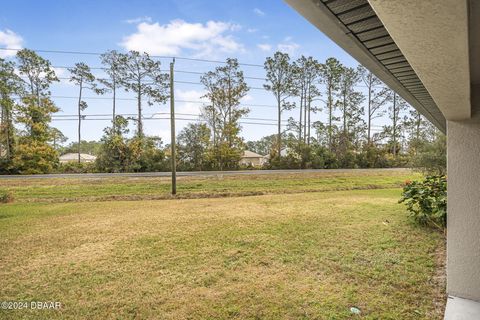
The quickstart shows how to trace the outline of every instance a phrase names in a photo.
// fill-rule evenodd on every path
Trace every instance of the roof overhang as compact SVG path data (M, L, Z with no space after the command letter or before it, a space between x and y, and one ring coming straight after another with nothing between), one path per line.
M408 0L402 1L368 0L284 0L291 6L368 69L421 113L442 131L446 132L446 120L459 120L469 118L471 114L468 27L468 9L467 0Z
M468 7L467 0L407 0L397 1L369 0L370 4L385 26L390 35L401 50L444 115L447 120L462 120L471 118L469 55L468 24Z

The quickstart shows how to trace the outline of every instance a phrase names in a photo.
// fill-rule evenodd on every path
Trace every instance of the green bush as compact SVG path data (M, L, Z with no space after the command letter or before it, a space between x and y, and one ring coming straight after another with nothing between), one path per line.
M13 199L13 194L11 192L3 190L0 190L0 203L8 203L13 202L14 198Z
M403 189L402 197L399 201L399 203L405 203L410 216L414 221L421 225L433 227L442 230L446 229L447 209L447 183L446 176L442 175L436 176L427 176L424 181L419 181L407 182Z
M96 172L96 170L95 163L90 163L80 162L82 163L74 162L67 162L65 163L60 163L56 171L58 173L68 173L66 174L75 173L92 173Z
M34 174L51 173L58 166L58 154L53 147L45 142L26 139L23 140L26 140L16 146L15 152L12 161L13 168L14 173L27 174Z
M446 136L440 132L432 143L424 142L420 143L417 148L418 152L412 156L411 162L411 166L421 172L427 175L444 175L446 172L446 166L447 162L446 157L447 150L446 149Z

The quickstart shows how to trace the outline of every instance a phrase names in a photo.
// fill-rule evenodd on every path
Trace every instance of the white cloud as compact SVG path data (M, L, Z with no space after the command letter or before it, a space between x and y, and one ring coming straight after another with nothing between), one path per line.
M290 55L295 55L296 51L300 48L300 45L294 42L293 41L291 37L286 37L283 42L279 43L277 46L277 50L282 52L287 53Z
M3 47L9 49L21 49L23 46L23 38L11 30L7 29L4 30L6 31L0 31L0 47ZM0 50L0 57L3 58L11 56L15 56L16 52L15 50Z
M242 30L242 26L239 24L232 24L230 23L231 28L229 29L232 31L238 31Z
M140 17L124 20L125 23L130 24L137 24L142 22L146 22L150 23L152 22L152 18L148 16L144 16Z
M262 43L264 44L257 44L257 47L261 50L267 52L271 51L272 47L271 45L267 43Z
M258 8L254 8L253 12L258 16L262 17L266 15L265 12L264 12Z
M259 29L253 28L248 28L247 31L249 33L256 33L258 30Z
M192 53L198 57L210 57L220 52L225 53L243 52L244 48L242 44L236 41L230 33L240 29L239 25L218 21L209 21L204 24L200 23L189 23L183 20L173 20L169 23L164 25L157 23L140 22L137 26L137 31L123 39L121 46L129 50L144 51L154 55L179 55L184 49L193 51Z

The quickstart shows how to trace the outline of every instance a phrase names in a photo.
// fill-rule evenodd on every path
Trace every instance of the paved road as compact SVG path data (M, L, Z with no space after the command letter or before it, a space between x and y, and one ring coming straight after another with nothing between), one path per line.
M337 173L360 172L383 171L396 171L407 170L400 168L389 168L385 169L324 169L286 170L254 170L232 171L201 171L177 172L177 176L206 176L204 177L223 175L252 175L275 174L304 173L317 173L324 172ZM126 177L168 177L172 174L169 172L147 172L145 173L95 173L73 174L49 174L27 175L0 175L0 180L5 179L38 179L61 178L103 178Z

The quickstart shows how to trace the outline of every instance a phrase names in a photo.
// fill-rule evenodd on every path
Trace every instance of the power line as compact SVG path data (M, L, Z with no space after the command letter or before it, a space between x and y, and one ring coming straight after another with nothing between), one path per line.
M166 59L173 59L202 62L225 64L225 61L210 60L206 59L168 56L160 56L152 55L151 58ZM75 54L99 56L103 53L93 52L70 51L56 50L32 50L37 52L61 54ZM242 119L247 119L255 121L275 121L275 123L270 123L248 122L242 121L241 124L264 125L278 126L275 119L254 118L246 117ZM108 114L97 114L82 115L84 120L111 120L111 118L102 119L97 117L111 116ZM66 121L79 120L76 116L72 119L68 119L69 115L54 115L53 118L56 121ZM277 106L256 104L243 104L240 106L251 107L277 108ZM206 74L202 72L183 70L175 70L178 73L200 75ZM194 85L204 85L199 82L178 80L174 83L178 83ZM156 120L171 119L169 118L165 118L155 117L155 115L160 115L164 113L156 113L150 118L142 118L145 120ZM206 101L175 100L176 102L187 103L209 103ZM112 100L108 97L84 97L84 99L107 100ZM243 63L238 64L242 66L264 67L264 65ZM255 77L243 76L246 79L266 81L266 79L259 77ZM52 96L52 98L57 98L78 99L78 97L66 96ZM179 120L186 121L204 121L200 119L176 118ZM269 91L262 87L248 87L253 90ZM197 114L186 114L178 113L178 115L185 116L201 116ZM137 99L129 98L117 98L117 100L123 100L134 101ZM98 67L91 67L91 69L98 70L105 70L108 68ZM22 49L0 48L0 50L10 50L17 51ZM60 66L54 66L54 68L61 68L68 69L72 67ZM59 79L66 80L70 80L70 78L64 77L59 77ZM355 87L359 87L368 88L365 85L355 85ZM374 86L377 88L386 88L383 86ZM123 115L135 116L135 114L125 114ZM288 122L288 120L282 120L282 123ZM96 117L98 118L85 118L87 117ZM154 83L152 82L142 82L145 83ZM100 80L104 80L106 79L98 78Z
M256 104L243 103L238 106L243 107L249 107L270 108L278 108L274 105ZM112 100L112 97L94 96L83 96L82 99L89 100ZM187 103L204 104L208 104L210 101L203 101L197 100L199 101L189 100L175 100L175 102L180 103ZM68 99L77 100L78 96L51 95L50 97L56 99ZM126 98L116 97L115 99L118 101L139 101L135 98ZM20 100L20 96L15 99ZM142 99L143 102L148 100Z
M203 75L207 72L201 72L182 70L174 70L175 73L193 74L196 75ZM256 80L260 80L265 81L266 79L264 78L248 76L244 76L244 79ZM75 67L61 66L51 66L55 69L71 69ZM102 67L88 67L92 70L108 70L108 68ZM68 80L71 78L62 78L58 77L58 79L63 79ZM99 80L105 80L107 79L103 79L99 78Z
M70 117L74 119L78 120L78 114L57 114L52 116L52 118L59 118ZM247 116L240 119L245 119L259 121L270 121L274 122L279 120L276 119L269 119L265 118L249 117ZM158 118L154 118L155 115L164 115L171 114L168 112L158 112L156 113L144 114L144 116L152 116L149 118L142 117L142 119L160 119ZM81 114L82 118L87 117L100 117L111 116L111 114ZM201 117L201 114L185 113L175 113L175 115L186 116L192 116ZM138 114L132 113L118 113L115 115L122 116L135 116ZM281 120L281 122L288 122L288 120ZM108 119L111 120L111 118Z
M276 109L278 107L273 105L257 104L251 104L246 103L238 105L240 107L251 107L268 108L272 108ZM112 97L105 97L97 96L99 97L91 96L85 96L81 99L92 100L112 100ZM175 100L175 102L180 103L189 103L204 104L209 102L207 101L181 100ZM76 100L79 98L76 96L57 96L53 95L52 98L61 99L69 99ZM55 114L51 117L62 117L71 116L78 120L78 115L74 114L71 115ZM276 119L252 118L247 116L246 119L258 120L273 121L279 121ZM134 98L123 98L117 97L116 100L123 101L138 101ZM81 116L108 116L112 114L84 114ZM200 114L183 113L175 113L180 115L201 116ZM129 116L136 116L136 113L131 113L127 114L126 113L122 114L118 114L116 115ZM145 115L168 114L164 113L158 112L157 113L145 114ZM370 127L374 128L376 127L383 128L383 126L377 126L373 125ZM280 120L283 122L288 122L288 120ZM105 120L111 120L110 118ZM15 98L18 100L19 98Z
M203 86L203 84L199 82L187 81L175 80L174 83L188 84L193 85L199 85ZM268 91L268 90L262 87L258 87L248 86L248 89L257 90ZM57 77L57 79L62 80L70 80L70 78L64 77ZM153 82L147 82L143 81L142 84L156 84ZM102 78L97 78L97 80L108 80L110 79Z
M187 71L181 70L175 70L176 73L194 74L199 75L203 75L206 73L202 72ZM244 76L245 79L260 80L264 81L267 79L263 78L257 77Z
M175 72L188 74L203 75L206 73L204 72L199 72L180 70L175 70ZM242 78L249 80L256 80L267 81L265 78L246 76ZM198 85L204 85L199 82L188 82L186 81L182 82L178 81L173 81L176 83L184 83ZM53 68L62 69L70 69L74 67L60 66L53 66ZM270 91L262 87L253 87L249 86L250 89ZM106 70L109 68L97 67L90 67L90 69L95 70ZM356 84L352 87L361 88L369 88L365 85ZM62 80L71 80L67 77L57 77L57 79ZM372 86L372 88L386 88L388 87L379 85L377 86ZM106 78L97 78L97 80L111 80ZM140 82L146 84L155 84L152 82Z
M55 50L33 49L28 49L35 52L40 53L68 54L85 55L101 56L104 53L95 52L75 51ZM150 57L160 59L173 59L191 61L202 62L222 64L226 64L225 61L196 58L181 57L173 56L150 55ZM243 66L255 67L259 67L263 68L264 66L259 64L243 63L237 63ZM0 48L0 50L11 51L19 51L23 48Z
M42 53L66 54L89 55L99 56L103 54L98 52L73 51L59 50L29 49L35 52ZM226 64L225 61L196 58L169 56L151 55L152 58L165 59L173 59L190 61L203 62L222 64ZM241 66L259 67L264 68L264 65L259 64L243 63L237 63ZM0 48L0 50L11 51L19 51L23 49L19 48ZM180 70L174 72L188 73L195 74L205 74L203 73L190 71ZM266 79L255 77L250 77L244 76L245 79L260 80L264 80ZM107 68L99 67L90 67L90 69L99 70L104 70ZM59 66L54 66L54 68L63 68L68 69L73 67ZM363 85L355 85L355 87L361 87L366 88L369 86ZM374 86L380 88L384 88L387 86Z
M273 119L253 118L246 117L241 119L257 121L273 121L269 123L263 122L239 121L239 124L259 125L278 126L277 120ZM93 116L112 116L109 114L88 114L86 115L82 115L82 121L112 121L111 117L103 118L87 118ZM64 115L58 118L52 115L52 121L78 121L78 115ZM205 119L197 118L175 117L176 120L188 121L201 122L207 122ZM142 120L170 120L170 117L142 117ZM379 132L383 131L383 126L372 126L371 131L375 132ZM189 116L201 116L196 114L180 113L175 113L176 115ZM123 116L136 116L136 114L116 114ZM281 126L283 127L288 126L288 123L283 123ZM166 115L170 113L155 113L157 114ZM135 120L135 118L132 119Z
M58 118L69 117L74 119L72 120L78 120L78 114L54 114L51 118ZM259 121L269 121L276 122L279 120L275 119L262 118L252 117L247 116L240 119L245 119ZM144 113L144 117L151 116L151 118L141 118L144 119L160 119L158 118L152 118L156 115L166 115L171 114L168 112L158 112L154 113ZM106 114L82 114L82 117L107 117L112 115L108 113ZM201 117L201 114L185 113L178 112L174 115L186 116L190 116ZM122 116L133 117L137 116L137 113L118 113L115 115ZM383 126L373 125L370 127L374 129L377 128L383 128ZM282 123L287 123L288 125L289 120L281 120ZM105 120L112 120L109 118Z
M243 121L239 121L238 123L244 125L250 125L271 126L276 126L279 125L275 123L255 122ZM195 118L180 118L176 117L175 120L181 121L200 122L204 123L207 121L206 120ZM100 118L90 119L86 118L88 119L82 119L82 121L111 121L111 118ZM70 119L52 119L52 122L65 121L78 121L78 118L74 118ZM143 120L170 120L170 117L164 117L162 118L146 118ZM377 129L372 129L372 132L379 132L383 130ZM282 126L285 127L285 125Z
M239 124L257 125L276 126L278 125L275 123L256 122L240 121ZM175 120L186 121L206 122L206 120L195 118L177 118L176 116ZM87 119L89 118L85 119L82 119L82 121L111 121L111 118L95 118ZM69 119L65 118L60 118L62 119L53 119L51 120L55 122L58 121L78 121L78 118L73 118ZM170 117L166 117L162 118L146 118L142 120L170 120Z

